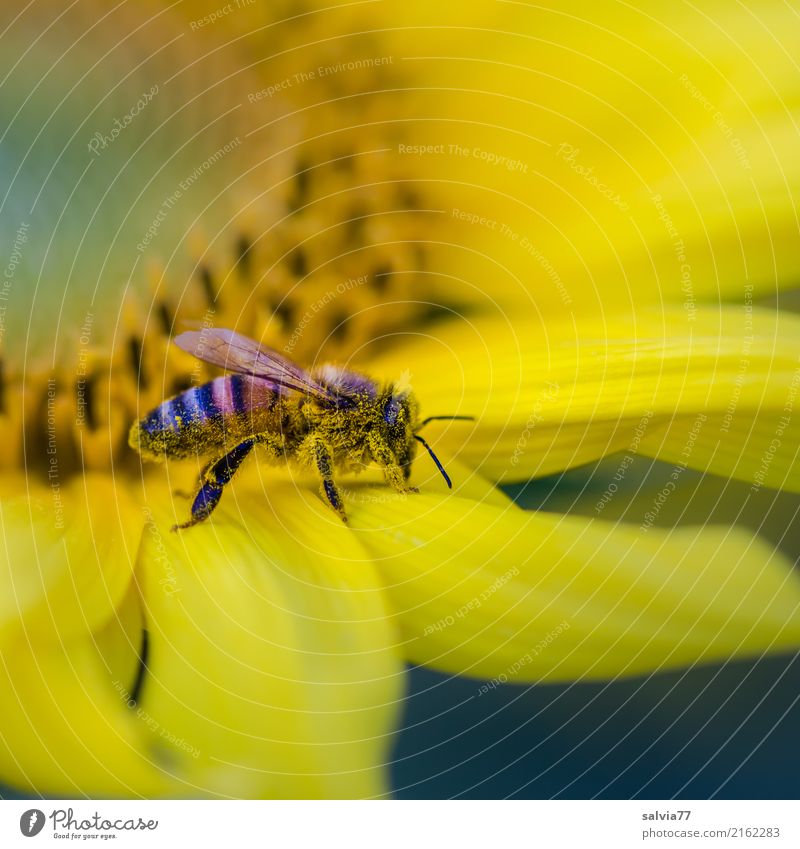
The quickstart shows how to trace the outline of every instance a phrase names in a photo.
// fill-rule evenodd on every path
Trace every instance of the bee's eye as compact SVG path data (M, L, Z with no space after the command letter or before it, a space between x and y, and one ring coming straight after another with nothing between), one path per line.
M384 406L383 413L384 420L390 427L395 425L397 422L401 407L400 401L396 397L391 397Z

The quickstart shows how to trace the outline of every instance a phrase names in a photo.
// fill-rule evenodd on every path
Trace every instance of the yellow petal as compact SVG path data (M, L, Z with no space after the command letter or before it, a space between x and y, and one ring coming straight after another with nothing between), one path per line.
M776 0L755 4L723 4L710 13L701 5L599 2L464 4L456 9L414 0L402 4L404 26L392 28L386 37L417 82L414 101L400 114L413 130L413 148L404 156L405 166L429 186L432 207L446 214L432 217L432 227L453 226L425 283L426 291L446 274L459 283L462 298L534 304L550 315L565 316L639 303L715 301L740 296L746 280L762 293L794 286L798 276L796 201L800 162L795 155L799 136L794 116L800 93L792 46L800 36L800 23L792 7Z
M799 369L786 389L784 408L754 413L749 409L740 410L734 398L730 403L730 413L702 418L677 418L657 434L643 438L641 444L642 453L673 463L679 468L683 465L748 482L754 495L761 487L800 492L800 423L794 412L795 400L800 383Z
M0 783L31 793L72 798L85 795L91 797L162 796L171 793L169 778L152 756L152 732L127 705L127 680L117 679L102 654L99 643L107 639L111 624L104 629L105 635L95 640L90 634L61 642L34 646L21 638L5 645L0 655Z
M420 450L413 464L409 484L428 494L437 493L443 496L454 494L473 501L507 507L513 503L508 495L467 465L452 458L446 448L442 451L436 446L437 456L451 479L452 489L450 489L424 450ZM381 471L376 467L370 467L358 476L342 475L337 481L348 513L351 505L372 500L379 494L393 501L397 495L386 486ZM315 492L317 485L315 479L303 478L308 491Z
M460 459L494 480L511 481L562 470L622 449L659 452L660 439L674 417L723 416L733 404L740 428L758 414L763 428L776 427L797 392L799 377L795 339L800 337L800 319L763 309L747 311L699 309L692 320L681 310L645 311L635 314L607 314L570 323L498 319L473 321L466 318L430 337L416 339L373 364L373 370L390 379L408 370L424 414L468 414L476 417L476 423L432 423L429 430ZM737 475L737 466L720 456L714 471ZM705 455L686 452L686 465L706 466ZM790 453L796 446L787 430L784 448ZM681 450L688 436L682 432Z
M61 488L56 477L48 488L20 475L3 478L3 494L29 491L31 495L5 498L0 503L3 542L0 585L0 780L14 787L48 795L162 795L169 782L148 755L149 730L134 718L121 691L133 677L137 650L122 633L134 631L124 622L138 610L122 600L134 598L135 588L131 581L142 527L142 513L110 477L95 475L73 479Z
M402 500L366 503L354 509L353 526L383 576L409 660L456 674L518 682L583 680L632 675L783 650L796 650L800 644L800 581L784 558L746 531L724 527L686 528L669 532L553 514L532 513L430 494Z
M385 793L385 766L402 690L402 668L371 561L347 527L317 500L310 509L290 482L272 481L267 495L245 470L242 479L230 487L211 521L176 534L167 530L174 520L174 508L154 506L153 521L145 534L140 563L146 598L145 616L151 637L149 670L140 702L142 711L163 732L159 755L170 766L182 795L208 794L230 797L365 797Z
M0 500L0 644L24 633L25 639L37 644L54 639L65 639L97 630L112 616L131 580L142 524L142 515L122 487L116 487L111 476L94 475L73 479L61 486L55 476L49 488L19 475L12 478L17 493L30 493Z

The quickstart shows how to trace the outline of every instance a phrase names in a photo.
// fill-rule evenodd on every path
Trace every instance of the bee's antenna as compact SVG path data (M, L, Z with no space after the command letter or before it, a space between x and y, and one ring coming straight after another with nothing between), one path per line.
M432 458L447 484L448 488L452 489L452 483L450 478L432 449L425 439L418 435L414 434L414 438L418 441L423 444Z
M474 421L475 417L471 416L457 415L446 415L444 416L432 416L425 419L422 422L419 426L420 429L432 421L439 420L457 420Z

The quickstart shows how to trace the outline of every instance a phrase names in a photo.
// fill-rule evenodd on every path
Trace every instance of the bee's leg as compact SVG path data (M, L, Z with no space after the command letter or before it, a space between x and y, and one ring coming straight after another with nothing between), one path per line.
M313 439L311 446L313 459L321 479L320 491L323 498L327 500L343 521L347 522L347 518L340 492L336 486L332 476L333 462L331 451L324 442L318 439Z
M411 469L410 463L403 466L399 465L388 446L378 437L371 435L368 441L371 454L376 463L382 468L385 479L392 488L401 493L418 492L417 487L409 487L407 482Z
M229 452L206 467L201 476L199 489L194 499L191 510L191 517L187 522L174 526L172 530L186 529L205 520L213 511L219 502L225 485L229 483L243 461L248 455L256 443L256 439L249 439L240 443Z
M405 458L398 458L398 463L402 469L403 479L406 483L408 481L411 475L412 471L412 462L410 456L406 456Z
M191 510L191 518L183 523L174 525L171 530L176 531L185 529L204 521L213 511L217 505L221 497L223 490L223 486L218 486L209 482L202 484L193 502Z

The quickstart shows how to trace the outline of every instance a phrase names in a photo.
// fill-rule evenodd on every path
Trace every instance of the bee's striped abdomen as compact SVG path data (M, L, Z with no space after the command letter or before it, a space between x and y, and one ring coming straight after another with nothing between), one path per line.
M222 414L215 400L214 383L228 379L220 378L197 387L193 387L164 402L141 420L140 424L143 431L152 435L165 430L175 431L196 426L202 426Z
M272 408L280 396L271 382L254 377L237 374L230 374L196 387L192 387L163 403L153 410L136 425L131 435L131 445L138 450L157 455L186 456L196 453L207 443L224 440L226 431L232 420L257 408Z

